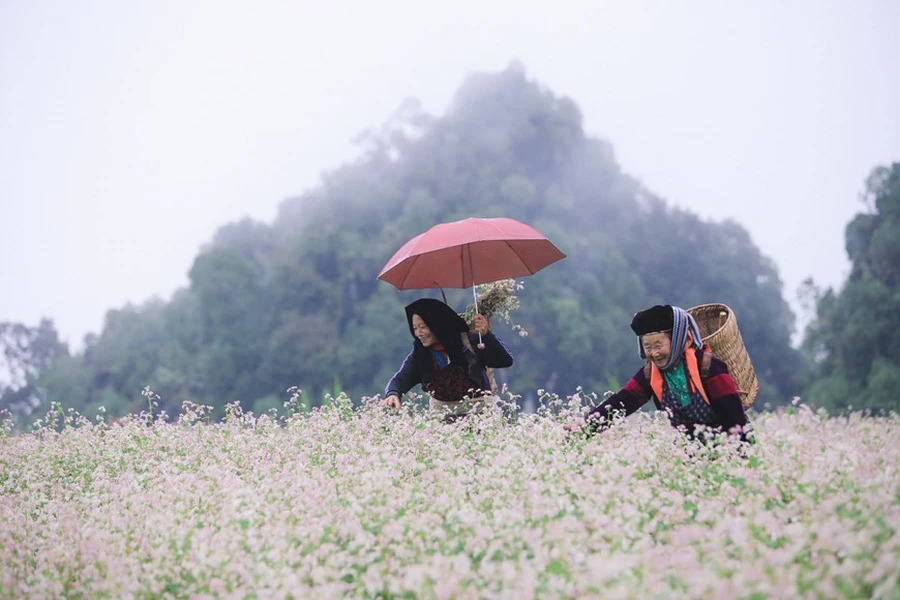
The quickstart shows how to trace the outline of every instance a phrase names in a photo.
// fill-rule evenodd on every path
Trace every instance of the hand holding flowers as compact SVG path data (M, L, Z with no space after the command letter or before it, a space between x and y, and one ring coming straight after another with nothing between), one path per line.
M510 313L519 308L519 299L515 293L525 287L514 279L507 279L476 286L476 293L478 305L477 315L474 303L469 304L462 316L473 331L478 331L476 320L477 316L483 316L488 322L487 330L490 330L490 320L494 317L499 317L523 338L529 334L522 326L513 322Z

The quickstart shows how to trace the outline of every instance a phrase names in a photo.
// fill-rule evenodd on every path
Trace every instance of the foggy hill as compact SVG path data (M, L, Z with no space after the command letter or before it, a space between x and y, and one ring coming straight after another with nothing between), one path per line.
M420 296L438 297L436 291L400 292L375 278L386 261L409 238L440 222L475 216L508 216L530 224L552 240L569 257L526 279L516 320L531 333L522 339L500 324L496 331L510 346L517 362L501 376L516 394L533 394L538 387L571 394L577 385L598 393L620 385L640 367L636 342L628 326L633 313L658 302L687 306L720 301L733 307L762 386L758 403L781 404L798 391L799 354L789 344L793 323L775 264L758 250L741 224L709 222L673 206L620 169L611 142L585 134L578 105L529 80L521 66L514 64L502 72L473 74L463 82L446 114L437 117L423 113L414 101L406 102L386 123L362 136L365 151L354 161L325 174L320 185L283 202L272 225L247 220L224 225L192 264L189 285L170 300L109 311L102 331L80 354L64 361L43 381L48 397L87 412L102 404L113 414L142 408L139 391L149 384L172 413L185 398L219 406L235 400L257 411L282 403L287 387L297 384L314 397L339 387L355 398L379 393L411 346L402 306ZM471 295L447 289L449 301L461 311Z

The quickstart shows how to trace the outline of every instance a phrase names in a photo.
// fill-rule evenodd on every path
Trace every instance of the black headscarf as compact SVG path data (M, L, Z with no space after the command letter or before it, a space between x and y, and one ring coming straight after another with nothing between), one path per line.
M423 320L437 340L442 345L450 360L450 364L465 370L473 380L481 385L480 368L474 355L468 356L463 353L463 344L461 334L467 334L469 329L464 319L445 303L436 299L424 298L416 301L405 307L410 332L414 339L414 357L423 379L431 374L433 370L433 360L430 353L415 336L412 323L412 317L415 313Z

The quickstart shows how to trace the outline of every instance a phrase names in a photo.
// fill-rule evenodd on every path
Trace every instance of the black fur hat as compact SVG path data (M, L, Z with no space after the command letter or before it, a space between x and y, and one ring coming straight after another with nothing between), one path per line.
M674 319L674 312L671 305L657 305L646 310L636 313L633 318L631 325L632 329L636 335L641 336L649 333L667 331L673 329Z

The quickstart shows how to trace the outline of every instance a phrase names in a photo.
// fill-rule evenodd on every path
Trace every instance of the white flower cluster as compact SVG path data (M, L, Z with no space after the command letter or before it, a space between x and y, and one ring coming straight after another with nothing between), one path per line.
M517 292L523 290L525 285L513 279L507 279L476 286L475 291L478 303L478 312L490 319L498 317L510 326L520 337L527 337L528 333L521 325L514 322L512 318L511 313L519 308L520 304ZM475 302L467 306L463 318L471 325L475 315Z

